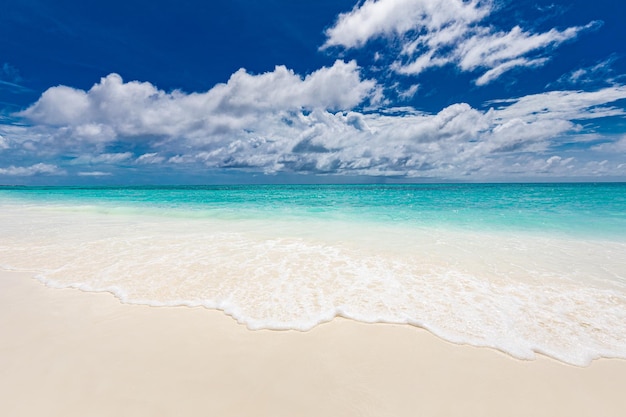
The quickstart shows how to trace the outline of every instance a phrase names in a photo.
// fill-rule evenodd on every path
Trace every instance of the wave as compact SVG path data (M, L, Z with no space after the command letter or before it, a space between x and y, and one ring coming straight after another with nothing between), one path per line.
M6 207L2 210L3 234L0 238L0 265L5 268L34 271L42 282L51 287L111 292L123 302L160 306L202 306L223 311L251 329L290 329L304 331L339 316L365 322L401 323L422 327L451 342L493 347L521 359L532 359L538 352L573 365L586 365L598 357L626 357L626 242L567 238L528 233L503 233L359 221L310 219L301 217L296 220L267 219L181 218L142 216L133 212L112 216L105 212L53 210L33 207L27 210Z

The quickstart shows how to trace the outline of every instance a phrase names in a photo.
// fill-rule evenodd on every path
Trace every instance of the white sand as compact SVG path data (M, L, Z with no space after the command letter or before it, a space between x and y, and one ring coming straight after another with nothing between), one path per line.
M519 361L494 350L449 344L415 327L382 324L370 325L339 319L306 332L250 331L220 312L198 308L156 308L120 304L112 295L46 288L26 274L0 272L0 416L72 417L115 416L409 416L624 416L626 412L626 360L597 360L588 368L578 368L541 357L534 361Z

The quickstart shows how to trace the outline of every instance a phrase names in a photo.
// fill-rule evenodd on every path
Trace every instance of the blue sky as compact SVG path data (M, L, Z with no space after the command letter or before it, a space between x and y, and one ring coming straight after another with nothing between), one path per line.
M145 1L109 1L98 5L72 0L0 0L0 171L0 184L146 184L246 182L521 181L626 180L626 32L626 5L612 0L583 1L431 0L320 0L309 2L295 0Z

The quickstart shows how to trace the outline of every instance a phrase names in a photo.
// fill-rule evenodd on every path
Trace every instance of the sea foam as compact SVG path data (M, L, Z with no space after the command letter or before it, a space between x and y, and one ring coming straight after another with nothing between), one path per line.
M626 241L510 231L501 232L419 223L394 223L342 217L254 215L200 215L192 209L187 215L156 215L165 208L149 211L120 206L44 204L4 201L1 212L0 263L3 268L33 271L42 282L52 287L111 292L123 302L160 306L201 306L221 310L251 329L289 329L306 331L339 315L359 321L409 324L422 327L447 340L498 349L519 358L532 359L538 352L571 364L584 365L598 357L626 357Z

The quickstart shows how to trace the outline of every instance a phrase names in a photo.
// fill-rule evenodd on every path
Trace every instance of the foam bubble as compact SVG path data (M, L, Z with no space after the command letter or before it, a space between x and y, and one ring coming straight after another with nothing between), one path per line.
M39 279L51 287L111 292L124 302L161 306L186 305L220 309L251 329L309 329L338 315L365 322L405 323L425 328L452 342L492 347L527 360L539 352L574 365L585 365L597 357L626 357L626 243L613 241L565 239L519 233L515 235L337 220L238 220L203 218L159 218L129 214L112 216L92 210L74 211L11 207L2 209L3 234L0 238L0 264L7 268L37 271Z

